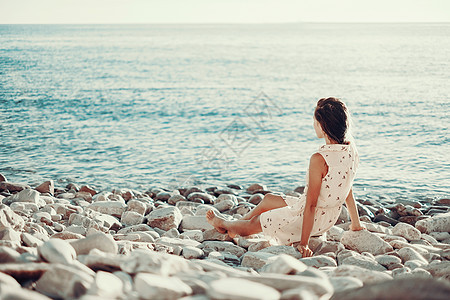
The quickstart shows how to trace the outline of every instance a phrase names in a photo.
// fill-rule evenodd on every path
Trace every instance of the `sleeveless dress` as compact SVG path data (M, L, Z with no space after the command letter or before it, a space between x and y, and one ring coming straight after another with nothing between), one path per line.
M340 214L342 206L348 195L353 183L359 163L359 159L358 152L352 140L348 145L342 144L334 144L322 145L317 152L322 155L328 166L328 170L327 175L323 178L318 198L311 236L321 235L333 226L336 222ZM306 185L303 194L297 197L281 194L287 205L287 206L275 209L265 212L260 215L260 221L263 234L268 237L273 244L290 245L294 242L300 241L302 232L303 219L309 180L309 167L306 173Z

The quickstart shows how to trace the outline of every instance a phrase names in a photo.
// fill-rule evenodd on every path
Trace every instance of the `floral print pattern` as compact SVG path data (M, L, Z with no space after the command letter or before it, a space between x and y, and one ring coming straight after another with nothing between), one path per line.
M321 235L334 225L340 214L342 206L351 188L359 163L359 156L356 148L352 142L348 145L336 144L322 145L318 151L324 158L328 166L328 173L323 179L318 199L311 236ZM261 213L260 220L263 234L270 238L273 244L291 245L294 242L300 241L309 178L309 170L307 170L306 177L306 185L303 194L299 197L283 195L282 196L288 206Z

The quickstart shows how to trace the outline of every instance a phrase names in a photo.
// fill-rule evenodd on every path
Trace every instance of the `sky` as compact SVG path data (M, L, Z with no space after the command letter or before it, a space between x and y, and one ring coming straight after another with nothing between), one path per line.
M450 0L445 0L0 0L0 24L38 24L61 23L273 23L296 22L450 22Z

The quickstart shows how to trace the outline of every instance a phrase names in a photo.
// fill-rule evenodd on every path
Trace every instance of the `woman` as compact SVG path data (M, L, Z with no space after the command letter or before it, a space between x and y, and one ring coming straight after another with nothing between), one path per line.
M306 178L307 183L303 194L299 197L272 194L267 193L259 204L240 220L229 221L218 215L212 210L208 211L206 217L209 223L222 233L228 232L230 236L240 235L244 236L262 232L267 236L275 239L278 243L288 245L300 241L298 248L304 258L313 254L308 245L310 237L322 234L331 228L338 219L344 202L346 203L351 219L350 230L362 230L352 190L352 186L359 162L359 157L353 140L350 135L350 118L346 105L339 99L331 97L319 99L314 114L314 128L318 138L324 138L326 144L320 147L318 151L311 156Z

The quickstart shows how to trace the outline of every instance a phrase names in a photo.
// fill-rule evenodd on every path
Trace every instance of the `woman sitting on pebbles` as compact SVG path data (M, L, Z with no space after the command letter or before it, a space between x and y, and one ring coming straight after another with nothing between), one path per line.
M236 235L245 236L262 232L265 235L274 239L280 244L288 245L300 241L298 248L303 257L309 257L313 254L308 246L310 237L323 234L335 224L340 214L342 206L345 200L350 215L351 221L350 229L356 231L364 229L360 223L358 213L352 191L352 186L359 162L358 152L350 135L350 120L348 111L345 105L341 100L332 97L320 99L317 104L314 114L314 127L317 137L325 139L326 144L321 146L317 152L312 155L306 177L306 185L303 195L297 197L268 193L257 206L239 220L230 221L217 214L212 210L208 211L206 217L209 223L222 233L227 232L232 238Z

